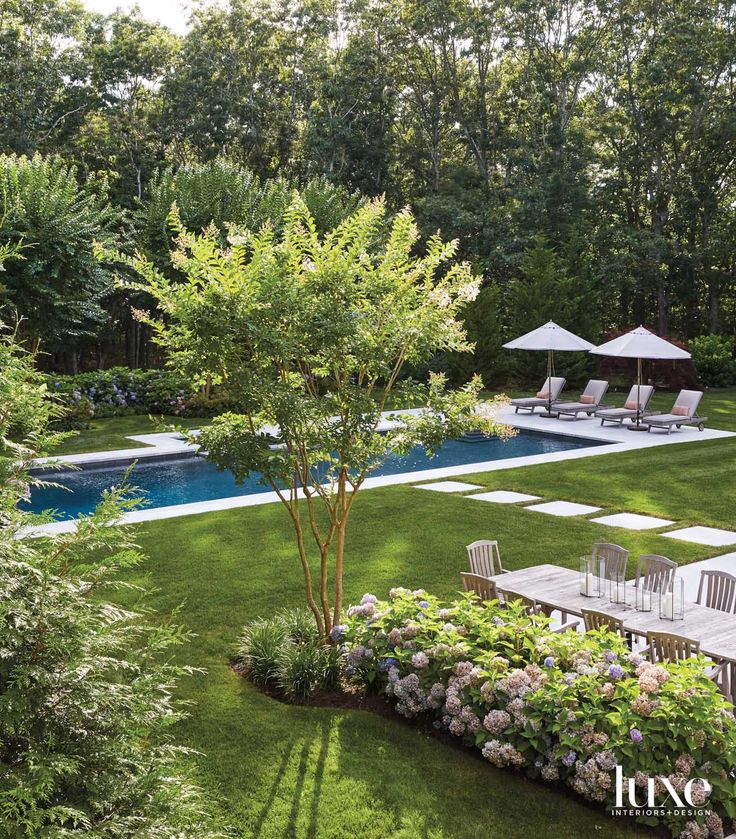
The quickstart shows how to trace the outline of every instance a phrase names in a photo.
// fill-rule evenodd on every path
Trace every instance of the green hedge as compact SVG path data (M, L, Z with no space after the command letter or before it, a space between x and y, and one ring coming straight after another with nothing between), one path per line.
M379 602L370 594L348 611L348 623L335 630L346 646L348 676L393 698L397 712L407 717L426 716L434 725L474 744L493 765L512 767L544 780L564 783L589 800L614 807L616 766L621 766L624 777L634 779L638 801L644 800L648 776L657 779L655 787L664 803L662 779L666 778L680 794L690 779L693 799L704 802L702 814L641 816L642 823L666 825L674 835L696 839L722 836L722 819L736 817L736 722L728 705L704 671L707 662L700 658L673 665L653 665L629 650L622 638L609 632L551 634L547 618L529 615L519 602L503 609L495 602L482 604L468 596L445 606L422 590L395 589L389 602ZM704 785L698 779L706 779L712 787L709 797Z
M224 390L214 388L209 396L193 388L188 381L178 374L167 370L133 370L123 367L115 367L107 370L88 372L75 375L49 375L47 384L50 393L58 397L67 409L66 425L70 427L81 427L92 417L106 417L133 414L158 414L201 417L213 416L237 408Z

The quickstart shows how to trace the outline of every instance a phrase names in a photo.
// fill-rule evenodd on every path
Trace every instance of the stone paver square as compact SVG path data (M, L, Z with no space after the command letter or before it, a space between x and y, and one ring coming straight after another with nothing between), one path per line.
M564 501L554 501L541 504L528 506L524 509L532 510L552 515L566 517L584 515L600 511L601 507L582 504Z
M592 519L591 521L608 526L617 527L634 530L643 530L656 529L674 524L673 521L657 517L628 513L621 513Z
M736 544L736 532L727 530L703 526L694 526L668 532L661 535L666 537L695 543L698 544L717 547Z
M481 489L481 486L458 481L447 480L419 485L415 488L439 492L450 493Z
M505 504L510 504L537 500L541 497L533 495L511 491L497 490L468 496L468 498L494 503Z

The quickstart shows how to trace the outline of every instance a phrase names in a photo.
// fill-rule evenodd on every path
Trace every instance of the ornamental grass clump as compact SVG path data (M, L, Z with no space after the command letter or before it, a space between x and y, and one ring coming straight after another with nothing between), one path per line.
M244 675L260 688L273 691L293 700L305 700L317 692L335 690L340 686L342 649L322 642L310 612L303 610L282 610L273 617L257 619L246 625L239 640L236 660L241 665Z
M437 729L446 730L479 749L485 759L497 766L517 768L536 778L564 783L585 798L614 808L616 771L620 766L625 790L631 777L639 800L646 801L648 778L653 778L658 803L667 804L667 783L681 796L687 785L696 807L683 816L665 807L638 818L647 824L664 824L676 836L698 839L723 836L723 819L736 817L736 724L730 708L706 673L708 661L701 657L676 664L653 664L628 648L623 638L607 631L551 633L548 618L529 615L520 602L502 606L496 601L481 603L469 594L445 606L423 590L392 589L387 603L366 594L359 605L351 607L341 636L346 650L346 675L374 691L382 691L394 701L396 712L408 718L424 715Z

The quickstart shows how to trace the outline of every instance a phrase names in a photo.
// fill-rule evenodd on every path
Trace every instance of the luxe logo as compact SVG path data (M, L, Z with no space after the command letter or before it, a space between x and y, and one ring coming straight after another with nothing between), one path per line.
M682 791L682 798L666 776L648 777L646 790L641 790L645 797L644 801L637 801L637 791L634 778L628 778L627 791L628 802L624 804L624 779L622 767L618 764L615 771L616 785L616 808L651 809L660 808L664 806L681 809L703 807L703 798L708 798L713 788L706 779L698 778L689 780ZM661 784L670 800L657 802L656 798L655 785L657 781ZM697 804L693 799L693 787L696 783L698 787Z

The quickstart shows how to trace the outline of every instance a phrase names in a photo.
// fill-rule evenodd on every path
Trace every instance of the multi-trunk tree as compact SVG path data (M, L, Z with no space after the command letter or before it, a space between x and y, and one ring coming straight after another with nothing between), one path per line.
M458 314L476 296L480 282L467 265L454 259L458 243L432 238L417 256L418 233L412 215L405 210L388 221L383 201L370 201L329 232L321 236L303 200L296 194L277 236L269 224L254 232L233 228L225 248L213 231L194 236L179 226L176 250L171 257L179 276L172 281L140 257L125 260L145 278L143 286L156 300L160 317L147 317L173 364L199 383L216 379L241 406L240 412L221 416L200 434L202 449L220 468L229 468L239 480L256 471L273 490L292 520L309 605L321 634L327 636L342 614L347 527L357 496L372 472L391 455L407 453L417 445L434 452L444 441L474 427L503 434L512 433L495 420L496 403L478 403L479 379L456 391L446 390L443 376L433 376L426 385L401 378L406 367L428 360L435 351L468 349ZM422 409L390 419L383 413L398 402Z

